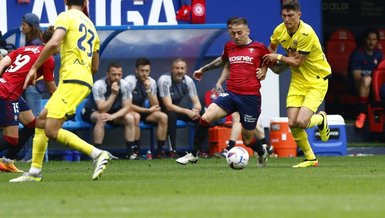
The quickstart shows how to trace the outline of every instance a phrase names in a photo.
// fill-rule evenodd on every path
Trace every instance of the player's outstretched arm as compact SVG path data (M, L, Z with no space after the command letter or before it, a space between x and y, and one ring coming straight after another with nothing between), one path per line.
M56 29L50 40L47 42L38 58L31 68L29 72L26 77L23 88L24 90L28 85L31 80L34 86L35 85L36 77L36 72L50 56L56 53L59 51L61 42L64 38L66 34L66 31L62 29Z
M202 79L203 75L205 72L219 67L225 64L221 57L219 57L217 58L208 64L195 71L193 75L194 79L198 80L199 82Z

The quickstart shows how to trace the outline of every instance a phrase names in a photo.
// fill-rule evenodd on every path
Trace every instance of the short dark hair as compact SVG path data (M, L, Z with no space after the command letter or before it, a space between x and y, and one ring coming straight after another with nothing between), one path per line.
M230 26L231 24L234 19L239 18L235 16L233 16L229 18L226 23L228 28L229 24Z
M369 28L365 30L362 36L362 39L363 41L367 39L370 34L376 34L378 41L380 38L379 33L377 29L373 28Z
M122 68L122 65L116 62L111 62L108 67L108 72L110 72L110 69L113 68Z
M85 0L67 0L67 5L69 6L73 5L82 6L84 5Z
M300 4L298 0L286 0L288 1L283 1L281 8L281 10L284 9L289 10L300 11L301 9Z
M240 18L235 18L231 21L231 25L243 25L248 26L248 22L246 18L242 17L238 17Z
M140 59L139 57L136 61L136 68L138 68L140 66L151 65L151 63L149 59L142 57Z

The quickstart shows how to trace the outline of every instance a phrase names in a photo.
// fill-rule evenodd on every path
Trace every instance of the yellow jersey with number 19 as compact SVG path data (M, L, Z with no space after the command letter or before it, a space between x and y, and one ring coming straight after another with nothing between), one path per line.
M60 76L60 83L64 81L83 84L85 83L92 87L93 83L93 78L91 70L92 60L93 53L99 50L100 42L97 32L93 23L81 10L72 9L65 12L60 13L54 25L55 29L62 29L66 31L66 34L61 44L61 48L60 55L61 59Z
M284 23L282 23L276 27L270 39L272 44L278 45L280 44L287 53L288 56L293 56L298 54L298 53L306 55L306 60L302 63L300 67L290 67L292 74L292 82L296 83L305 84L313 84L318 83L322 80L327 79L331 73L331 69L322 50L322 48L318 38L311 26L307 24L300 20L300 24L298 29L292 36L288 33Z

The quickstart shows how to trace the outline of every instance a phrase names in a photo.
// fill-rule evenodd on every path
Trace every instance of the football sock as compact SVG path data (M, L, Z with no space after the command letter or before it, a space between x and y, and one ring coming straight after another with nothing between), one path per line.
M0 140L0 144L1 150L8 149L7 153L6 153L5 157L11 159L16 159L17 154L20 149L18 147L18 138L8 136L4 135L2 139ZM17 152L14 152L15 151Z
M308 128L312 128L312 127L320 125L323 121L323 116L319 114L314 114L310 119L309 123L307 127Z
M165 142L165 140L158 140L157 143L159 152L160 151L163 149Z
M194 137L194 149L192 150L192 154L195 156L197 156L199 150L201 150L201 147L203 142L206 138L208 134L209 127L209 123L201 118L199 121L195 130Z
M301 128L291 128L291 130L293 137L297 144L301 149L304 153L305 157L307 160L311 160L316 159L316 158L308 140L308 136L305 130Z
M7 157L12 159L16 159L17 155L24 145L29 139L29 138L35 134L35 128L27 128L23 127L19 132L19 143L16 145L9 148L6 155Z
M35 128L35 135L33 139L32 154L32 161L31 170L33 167L36 168L41 169L42 167L43 162L46 149L47 149L48 142L48 138L45 134L45 129Z
M7 150L5 149L10 149L12 147L17 146L18 140L18 138L11 137L6 135L3 135L3 137L4 138L0 139L0 151Z
M135 147L135 143L133 141L129 142L131 141L126 141L126 148L127 154L132 154L130 153L134 152Z
M97 158L100 154L100 153L103 151L97 148L95 146L92 150L90 155L89 155L93 160Z
M33 120L33 121L26 125L21 129L19 131L19 137L17 145L13 146L11 146L8 150L5 156L11 159L16 159L17 155L27 141L34 135L35 131L36 119Z
M29 173L34 174L39 174L41 172L41 168L31 166L30 171L29 169Z
M134 142L137 149L139 149L141 144L140 142L140 138L139 140L135 140Z
M359 110L361 113L365 113L367 112L368 98L369 97L365 97L361 96L358 98L359 104Z
M264 138L260 139L259 139L261 143L261 144L265 144L268 145L268 142L265 136Z
M226 148L228 150L229 150L235 146L236 142L232 140L229 140L228 144Z
M95 147L83 140L75 134L67 130L60 128L62 129L59 129L57 137L57 141L70 148L78 151L85 154L90 155L92 151Z
M96 143L92 144L95 146L93 147L100 148L101 148L102 144Z
M261 142L254 136L250 144L245 146L252 148L253 151L257 152L258 156L260 156L264 155L265 152L264 152Z

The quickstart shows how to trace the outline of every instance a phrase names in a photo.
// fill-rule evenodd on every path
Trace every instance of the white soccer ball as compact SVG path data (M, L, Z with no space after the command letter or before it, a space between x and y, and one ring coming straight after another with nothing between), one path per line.
M247 150L242 147L234 147L228 151L226 157L227 162L230 167L237 170L245 168L247 166L249 159L249 155L247 151Z

